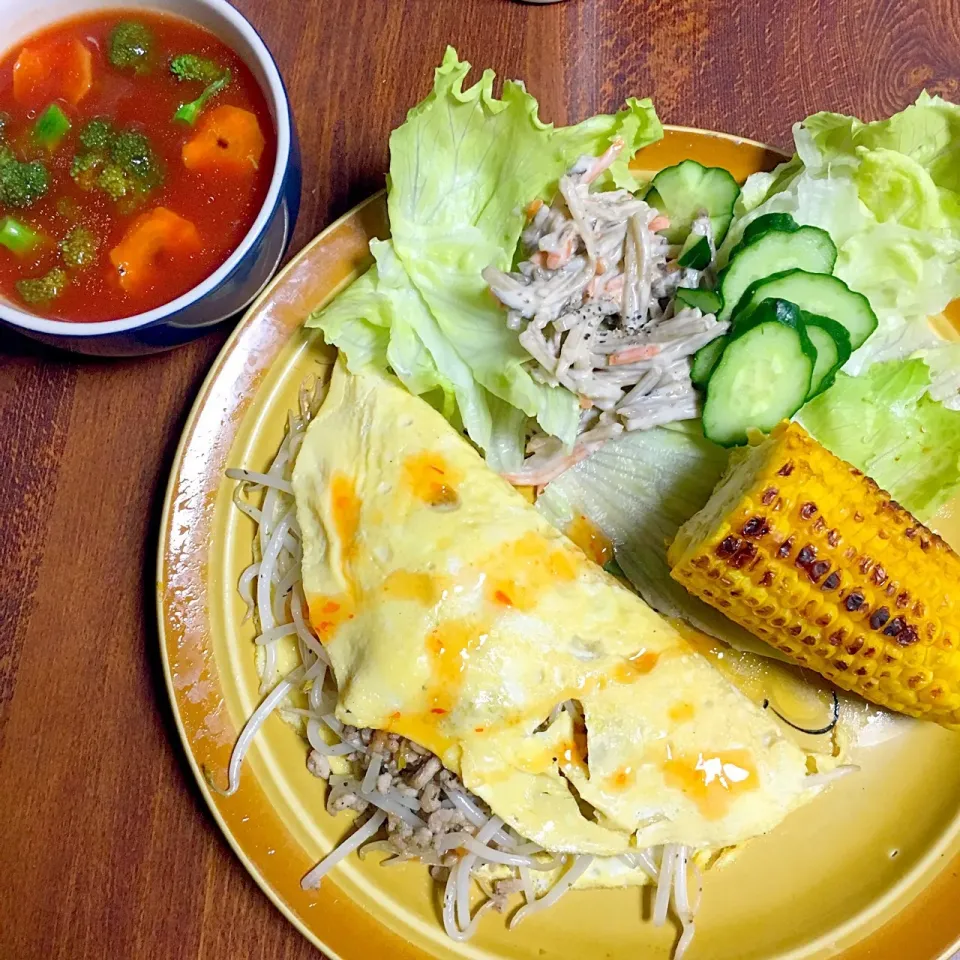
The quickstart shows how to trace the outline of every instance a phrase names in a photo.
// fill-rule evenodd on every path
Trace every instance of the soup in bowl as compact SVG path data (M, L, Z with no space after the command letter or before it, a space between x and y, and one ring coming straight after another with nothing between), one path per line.
M247 306L273 274L287 246L297 211L300 187L299 159L286 95L274 61L253 28L224 0L178 0L119 8L87 2L45 5L42 11L25 12L20 5L0 0L18 40L0 59L0 321L46 341L91 353L119 353L161 349L189 339Z

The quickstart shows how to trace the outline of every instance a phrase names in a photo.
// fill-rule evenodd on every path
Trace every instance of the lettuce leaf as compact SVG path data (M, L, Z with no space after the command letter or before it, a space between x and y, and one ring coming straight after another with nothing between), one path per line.
M797 419L827 448L868 475L923 522L928 522L942 505L960 491L960 411L950 409L927 395L931 380L927 363L920 359L878 364L856 378L841 373L833 387L804 407Z
M739 200L734 223L720 256L727 256L749 222L765 212L790 212L798 221L827 229L839 249L835 273L854 289L867 296L880 322L879 328L853 356L846 369L855 374L880 361L908 358L917 351L938 346L938 337L927 322L960 295L960 107L923 92L914 105L888 119L870 123L834 113L817 113L793 128L797 155L771 173L750 176Z
M371 268L319 313L323 323L308 320L307 326L320 326L326 339L342 352L351 371L358 372L366 368L391 369L412 394L425 395L439 390L443 397L438 407L450 420L457 414L464 428L483 445L488 444L493 425L488 396L475 380L469 368L443 334L420 294L411 282L390 241L373 240L369 246L376 262Z
M488 69L473 87L462 87L470 68L450 47L436 72L434 89L392 135L388 198L392 241L371 244L377 263L374 274L364 276L329 306L313 314L307 321L346 354L351 370L368 365L391 368L412 393L442 390L453 418L452 404L472 440L500 463L517 462L528 417L534 417L546 432L572 444L580 415L576 398L568 390L539 383L529 373L526 354L480 274L490 264L509 270L524 223L523 207L536 198L551 199L560 176L583 154L599 155L619 136L627 144L619 160L604 176L608 186L636 186L626 164L638 149L662 137L662 128L650 101L631 99L619 114L596 116L572 127L556 128L539 120L537 103L518 82L506 81L500 100L493 96L494 74Z
M940 402L947 408L954 411L960 411L960 342L944 342L933 348L919 351L917 356L924 361L929 369L931 382L928 393L931 398Z

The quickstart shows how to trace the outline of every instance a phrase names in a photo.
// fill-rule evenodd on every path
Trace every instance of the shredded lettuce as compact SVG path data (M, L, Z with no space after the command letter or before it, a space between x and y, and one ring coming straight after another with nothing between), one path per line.
M536 198L551 199L560 176L583 154L599 155L618 137L626 143L620 158L604 175L606 186L636 186L626 164L638 149L661 138L662 128L650 101L631 99L618 114L596 116L572 127L556 128L539 120L537 103L519 82L505 81L501 99L493 96L494 73L488 69L473 87L462 87L470 68L450 47L436 72L434 89L392 135L388 201L392 239L370 244L377 265L331 304L306 320L344 353L350 368L390 368L410 391L418 395L440 390L449 419L459 418L472 440L487 452L492 466L519 465L527 418L534 417L544 431L572 444L580 415L576 397L566 389L540 383L531 376L515 332L508 330L502 309L490 295L480 272L490 264L509 270L524 223L524 207Z
M803 408L797 419L827 448L865 473L922 521L928 523L940 507L960 491L960 411L952 410L927 395L931 380L927 364L919 358L906 361L878 364L856 378L841 373L833 387Z
M857 374L876 362L907 358L919 350L937 347L938 337L927 322L960 295L960 107L923 92L914 105L888 119L870 123L834 113L817 113L793 128L797 155L774 171L749 177L735 211L737 217L720 254L726 257L750 221L765 212L790 212L798 222L826 228L839 248L835 274L869 299L881 325L849 361L846 371Z

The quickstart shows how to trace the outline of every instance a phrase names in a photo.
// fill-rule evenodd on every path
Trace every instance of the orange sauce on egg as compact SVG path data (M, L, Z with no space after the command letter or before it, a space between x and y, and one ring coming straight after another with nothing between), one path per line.
M447 754L455 745L455 741L444 733L437 716L429 713L402 713L394 712L382 724L383 729L413 741L440 757L445 758Z
M473 651L483 644L487 638L488 625L480 618L466 617L446 621L435 627L427 637L426 646L430 659L432 675L428 692L428 711L435 716L444 716L452 711L458 701L463 681L463 675Z
M348 594L339 594L334 596L324 595L315 595L308 597L308 602L310 621L312 627L322 644L326 645L333 638L337 631L344 623L354 619L355 613L355 604L353 598Z
M326 644L330 642L342 624L354 618L356 611L356 587L353 579L352 566L358 547L358 535L361 505L353 479L338 471L331 478L329 489L329 507L332 527L337 537L343 576L347 584L347 590L333 595L312 595L307 598L311 625L322 643Z
M586 728L575 723L572 739L561 742L555 755L561 769L567 771L574 769L585 777L589 777L589 771L587 763L588 747Z
M537 746L524 750L513 757L512 762L516 768L528 774L537 775L548 774L556 764L564 772L575 770L585 777L590 777L586 761L586 741L581 742L580 737L575 733L573 738L562 740L557 743ZM531 740L526 745L530 746Z
M582 514L577 514L569 525L566 534L569 539L585 553L587 557L602 567L612 559L614 555L612 542L589 518Z
M632 766L623 766L610 775L606 779L606 785L608 789L616 791L623 791L628 789L633 786L636 780L636 772Z
M660 658L660 654L650 651L643 651L619 663L613 668L612 675L614 680L619 683L626 684L630 683L642 676L649 674L656 666Z
M569 553L537 533L529 532L516 540L502 545L494 556L481 565L486 577L485 595L492 605L502 607L512 607L524 612L533 610L544 593L556 587L559 583L570 582L576 578L576 566Z
M383 584L383 591L391 598L416 602L427 607L433 607L441 600L444 592L448 587L447 578L429 573L398 569L388 575Z
M667 785L682 792L695 803L704 817L713 820L720 819L728 813L732 801L737 795L757 789L759 782L751 754L744 749L734 749L710 754L699 753L696 757L680 754L671 755L663 764L664 777Z
M425 707L418 711L390 715L383 724L384 729L411 739L440 756L444 755L456 742L445 733L445 719L456 707L460 698L465 671L473 651L479 648L486 641L488 626L482 618L467 617L449 620L437 625L426 637L426 649L430 665L430 676L425 693Z
M435 451L422 451L406 457L403 464L403 474L406 484L415 498L427 505L436 508L452 508L460 504L458 486L462 481L462 473L456 468L449 464L443 454Z
M693 704L685 701L681 701L671 706L668 711L668 718L677 723L681 723L691 720L695 714L695 709Z
M330 508L334 528L341 542L341 550L345 553L354 553L357 534L359 526L361 502L357 494L354 481L344 473L338 472L332 476L330 486Z

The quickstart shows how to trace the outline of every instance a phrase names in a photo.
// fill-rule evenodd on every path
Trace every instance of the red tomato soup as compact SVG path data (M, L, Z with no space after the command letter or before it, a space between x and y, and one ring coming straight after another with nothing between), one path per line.
M268 191L277 152L274 126L264 95L250 70L236 54L205 29L177 18L132 9L82 17L59 23L21 43L0 60L0 114L3 126L0 148L0 293L17 306L48 318L82 323L118 319L159 307L195 287L224 263L253 225Z

